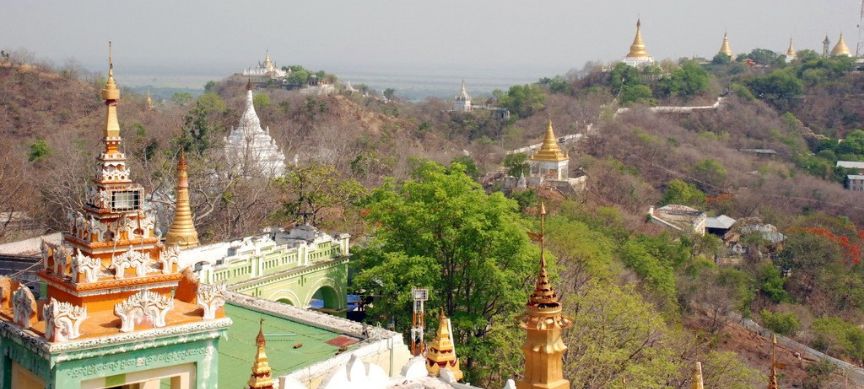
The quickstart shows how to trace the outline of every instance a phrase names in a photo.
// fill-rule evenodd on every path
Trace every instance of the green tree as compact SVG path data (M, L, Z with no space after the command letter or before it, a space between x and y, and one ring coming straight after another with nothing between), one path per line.
M291 66L291 72L287 79L289 83L295 85L302 86L307 84L310 77L310 72L303 68L299 66Z
M390 100L393 100L396 96L396 90L392 88L386 88L383 92L383 96Z
M207 82L204 87L205 92L214 92L217 85L217 84L215 81L211 80Z
M695 186L688 183L680 179L673 179L667 183L661 203L664 204L679 204L697 206L704 206L706 201L705 194Z
M333 165L313 164L293 168L284 176L277 179L277 184L282 193L282 208L277 214L278 218L288 222L307 222L313 225L319 225L322 221L322 211L326 209L332 209L343 212L362 198L365 193L365 188L354 179L341 177L339 173Z
M223 113L226 109L226 104L222 98L217 94L212 92L208 92L198 97L198 102L207 113Z
M759 275L760 291L774 302L779 303L784 302L789 300L789 295L784 288L785 280L777 267L770 263L764 265L760 270Z
M264 93L259 93L261 94L256 94L253 98L253 104L256 109L261 110L265 109L265 108L269 107L270 103L270 99L268 95Z
M499 104L506 108L519 117L525 118L544 108L546 96L542 88L537 85L531 84L526 85L515 85L509 88L508 92L504 93L500 91L493 93L498 100Z
M579 306L578 312L573 317L573 327L564 334L564 342L569 347L564 360L565 376L583 388L658 388L667 387L669 379L676 376L680 365L679 353L669 345L669 337L676 336L668 328L662 317L654 311L650 303L643 300L638 292L631 287L620 287L614 283L591 281L583 287L584 292L565 302L564 306Z
M177 140L178 145L186 152L193 152L201 154L210 147L211 143L210 136L215 130L215 126L209 121L206 107L199 102L197 102L194 108L188 112L184 118L184 122L181 135Z
M776 70L765 76L761 76L750 79L747 85L756 97L760 98L782 110L790 110L804 91L802 82L788 71L782 70Z
M193 97L190 93L186 92L176 92L171 96L171 101L180 106L184 106L188 104L193 101Z
M620 94L625 86L632 86L641 84L642 77L637 69L624 63L617 63L610 72L609 77L609 84L613 95L617 95Z
M764 308L760 313L763 326L779 334L790 336L795 334L800 329L800 323L796 315L790 312L773 312Z
M623 86L619 95L619 100L622 105L628 105L632 103L653 104L653 98L652 100L653 93L650 87L646 85L639 84L637 85L627 85Z
M657 87L658 95L663 96L678 96L688 98L704 93L707 89L709 84L709 74L699 64L694 61L684 61L681 67L675 70L667 77L662 78L658 83Z
M468 155L465 155L454 158L451 162L451 168L454 163L461 164L466 174L467 174L473 179L478 179L482 174L474 159Z
M403 331L410 327L410 290L415 287L430 287L429 307L443 307L452 320L457 344L471 344L460 351L468 373L465 379L475 383L491 373L487 364L495 362L481 360L481 356L501 353L504 346L484 341L495 323L502 323L513 331L518 331L515 325L515 314L523 311L529 289L528 284L537 270L537 250L529 241L515 202L506 198L499 192L488 194L466 174L459 163L447 168L433 162L421 161L413 172L412 178L399 184L389 181L373 192L366 202L367 221L373 228L368 247L355 249L357 275L353 286L379 297L369 312L370 319L394 323L397 330ZM518 347L511 347L503 353L519 353ZM497 372L506 376L514 372Z
M773 65L778 63L781 59L780 55L771 50L759 48L755 48L750 53L739 55L735 61L743 62L749 59L754 62L763 65Z
M693 174L701 181L709 186L720 187L724 185L727 173L726 170L720 162L712 159L706 159L699 162L693 166Z
M503 165L507 170L509 175L513 177L519 177L523 175L527 176L529 173L530 165L529 167L528 156L524 153L512 153L506 155L503 161Z
M712 60L712 64L719 65L723 65L730 64L732 60L730 56L723 53L719 53L714 56Z
M29 153L28 160L31 162L36 162L49 155L50 153L50 149L47 143L44 139L40 138L35 141L29 147Z
M541 78L538 83L547 87L551 93L562 94L567 94L571 93L572 87L569 81L565 77L558 75L552 78Z

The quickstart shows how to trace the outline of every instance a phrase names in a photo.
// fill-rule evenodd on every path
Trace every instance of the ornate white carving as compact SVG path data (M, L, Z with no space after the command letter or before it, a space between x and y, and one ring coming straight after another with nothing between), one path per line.
M36 312L36 301L32 293L27 286L21 285L14 293L12 302L13 308L13 318L15 323L24 329L29 329L31 325L31 321L34 317Z
M147 273L150 262L149 254L135 251L131 246L128 251L119 255L113 257L111 266L115 271L115 279L124 279L126 268L134 267L136 270L136 275L140 277L146 275Z
M104 163L101 169L97 173L97 178L101 180L118 181L124 180L128 180L130 175L129 169L126 169L125 163L120 161L117 161L109 163Z
M174 305L174 301L171 297L163 296L149 290L144 290L131 296L126 300L115 305L114 313L121 319L121 332L130 332L134 331L135 325L147 320L155 327L165 327L165 318L169 310L173 309Z
M76 255L72 260L72 273L73 279L80 273L84 273L86 282L96 282L99 276L99 272L101 268L101 262L99 259L90 257L82 254L80 250L76 248Z
M45 338L51 342L61 342L78 338L80 335L80 325L87 317L87 312L86 307L75 306L67 302L60 302L52 297L49 304L43 305L43 314L46 323L45 332Z
M199 284L196 295L197 299L197 304L203 308L203 319L208 320L215 319L216 311L225 304L225 294L227 290L227 286L223 283L218 284Z
M178 245L173 245L163 250L160 253L159 261L162 266L162 273L167 274L171 273L173 269L173 264L178 263L179 259L179 254L180 250Z
M43 239L41 242L41 244L40 248L43 268L43 270L48 270L48 260L51 254L52 248L51 250L51 245Z
M90 224L80 211L78 211L75 220L75 227L73 231L74 235L78 238L86 238L90 228L89 229Z
M68 262L69 257L69 253L67 248L61 244L54 247L52 256L53 260L52 272L62 278L66 275L66 266Z
M96 234L96 241L105 241L105 234L110 230L108 225L96 220L92 214L90 220L90 232Z

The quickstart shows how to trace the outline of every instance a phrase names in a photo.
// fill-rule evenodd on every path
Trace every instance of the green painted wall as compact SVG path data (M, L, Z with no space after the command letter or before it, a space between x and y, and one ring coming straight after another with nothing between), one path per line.
M108 378L109 384L119 385L125 383L125 374L191 363L195 366L195 379L192 383L195 388L216 388L218 381L218 343L225 330L218 330L218 334L201 334L161 338L156 342L143 342L131 344L112 345L81 351L71 351L53 355L48 359L23 346L7 336L13 334L5 333L0 342L0 355L2 355L2 388L11 387L11 362L14 361L43 379L49 389L81 388L82 382L98 378ZM53 368L49 366L53 360Z

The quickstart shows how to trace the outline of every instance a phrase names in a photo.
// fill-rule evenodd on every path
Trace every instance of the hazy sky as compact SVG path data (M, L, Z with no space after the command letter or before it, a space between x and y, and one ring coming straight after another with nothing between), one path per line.
M734 52L743 52L759 46L783 52L791 36L797 48L819 49L826 32L834 42L842 30L853 53L856 48L859 5L858 0L646 0L602 1L546 0L538 1L482 0L242 1L38 1L0 0L0 48L25 48L58 64L72 57L91 70L103 69L107 40L114 40L116 66L131 73L226 74L254 64L268 48L277 64L295 64L336 71L390 71L397 72L472 71L521 72L554 74L581 67L588 60L612 61L625 55L633 36L635 19L641 15L647 48L657 59L696 55L710 57L718 50L724 30L728 31Z

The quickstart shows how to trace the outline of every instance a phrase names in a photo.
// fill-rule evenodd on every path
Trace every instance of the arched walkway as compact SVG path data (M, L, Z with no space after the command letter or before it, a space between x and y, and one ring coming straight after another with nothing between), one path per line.
M341 307L339 294L333 287L325 285L319 288L315 291L310 299L309 304L310 308L323 309L340 309Z
M289 290L285 289L283 290L279 290L272 294L267 298L268 300L283 303L294 306L302 307L302 301L296 294Z

